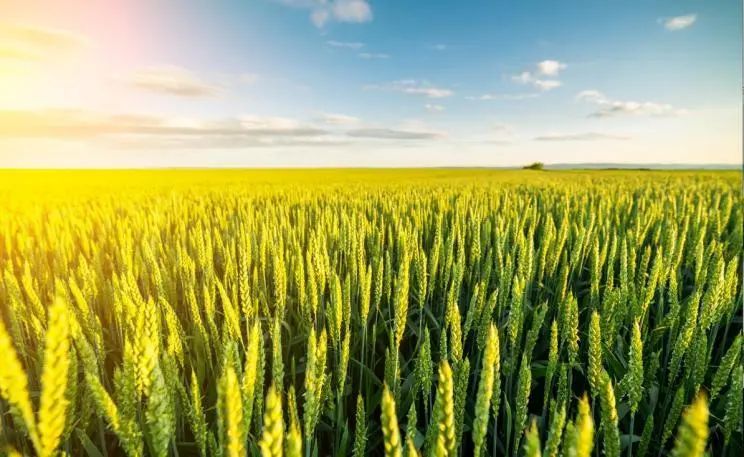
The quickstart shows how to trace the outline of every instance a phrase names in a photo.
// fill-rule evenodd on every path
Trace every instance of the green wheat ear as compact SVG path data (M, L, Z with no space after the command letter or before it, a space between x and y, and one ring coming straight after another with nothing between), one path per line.
M407 437L405 443L403 457L419 457L420 455L418 451L412 438L411 437Z
M476 398L475 415L472 434L474 445L474 449L473 456L479 457L482 453L490 415L490 409L493 392L493 388L495 372L496 360L498 356L498 332L493 324L491 324L488 333L486 341L484 354L482 359L480 379Z
M593 397L600 391L602 366L602 346L600 324L600 316L596 311L592 311L589 329L588 370L588 378Z
M540 442L539 434L537 428L535 421L533 420L530 427L525 431L524 456L527 457L541 457Z
M547 405L552 391L552 381L556 370L558 366L558 328L557 321L553 320L551 324L548 363L546 369L544 385L544 394L543 401L544 405Z
M554 414L551 422L545 447L545 455L548 457L557 457L566 418L566 413L565 406L561 405L558 410Z
M198 448L201 456L205 457L207 452L207 426L202 404L202 398L199 383L195 372L192 370L191 377L190 399L188 411L188 419Z
M302 436L298 417L295 410L296 406L289 406L294 412L290 414L290 424L284 439L285 445L285 453L286 457L302 457ZM294 390L291 390L292 395L291 404L295 403L294 396ZM287 402L290 402L289 398Z
M466 358L455 363L454 376L454 410L455 440L454 450L459 449L461 443L463 430L466 399L470 372L470 360Z
M430 398L433 374L433 366L429 328L425 326L424 330L423 343L421 343L418 355L415 364L415 370L416 382L419 390L425 400L424 402L425 408L428 408L429 403L428 399Z
M168 455L168 449L170 445L171 439L175 431L175 416L173 408L173 398L167 387L165 376L159 363L151 373L152 379L150 383L150 392L147 403L145 414L147 429L150 439L151 446L155 455L164 457ZM239 396L235 400L240 402Z
M220 388L220 408L219 412L224 429L224 452L226 457L236 457L245 455L245 422L243 414L243 401L238 380L233 366L228 363L225 367L225 372L221 381Z
M38 438L36 423L28 387L28 378L5 326L2 319L0 319L0 352L3 356L3 362L0 366L0 393L10 406L10 411L14 421L21 429L27 432L33 444L37 449L41 448Z
M263 422L263 431L258 444L261 451L261 457L281 457L283 450L283 443L284 431L282 405L281 396L273 385L269 389L266 398Z
M725 410L724 425L724 435L726 444L730 443L731 438L734 432L741 430L742 422L742 417L743 401L742 394L744 391L744 369L740 363L733 372L731 385L728 392Z
M620 383L620 389L628 398L631 414L635 413L643 393L643 346L639 323L637 319L633 325L632 334L628 359L628 370L625 376Z
M620 438L618 426L618 417L616 407L616 400L612 381L607 373L603 371L601 389L599 394L601 406L601 423L603 434L604 452L607 457L619 457L620 453Z
M517 382L517 396L515 408L516 425L515 430L516 442L521 436L527 423L528 413L528 405L531 388L531 369L529 360L526 355L523 355L521 361L519 374Z
M682 418L682 422L678 430L674 447L672 454L673 457L702 457L705 453L709 431L708 428L708 418L709 414L706 394L699 392L692 404L684 411Z
M574 457L589 457L594 446L594 424L588 400L586 394L579 400L577 416L575 422L575 432L576 436Z
M590 457L591 453L594 448L594 421L592 418L592 413L589 407L589 401L585 393L579 400L578 408L575 421L567 423L564 435L563 446L563 455L566 457Z
M49 309L49 323L46 336L44 355L44 366L41 380L42 388L38 418L39 446L37 450L40 457L54 456L64 429L69 401L66 394L70 362L69 319L66 305L59 297Z
M402 452L400 432L397 419L395 401L386 385L383 390L382 403L382 424L384 451L386 457L402 457Z
M667 441L672 434L684 406L685 396L684 386L680 386L676 392L669 412L665 420L661 440L661 446L665 445Z
M440 364L437 389L437 399L441 398L441 408L438 421L438 436L443 442L447 455L451 457L455 456L456 446L456 432L454 402L454 380L452 371L448 362L444 361Z
M363 457L365 454L367 439L366 410L365 412L364 401L360 393L357 397L356 422L355 429L355 435L353 451L353 457Z
M711 385L710 398L711 403L715 399L729 380L729 376L739 360L741 353L742 334L739 334L727 351L714 375Z

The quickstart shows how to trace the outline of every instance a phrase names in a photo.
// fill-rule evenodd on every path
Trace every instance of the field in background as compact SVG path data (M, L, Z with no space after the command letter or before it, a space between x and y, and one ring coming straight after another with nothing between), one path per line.
M739 455L742 451L742 324L741 313L743 217L741 173L709 171L512 171L432 169L428 170L0 171L0 349L4 358L0 366L0 445L27 455L174 455L348 455L539 455L673 455Z

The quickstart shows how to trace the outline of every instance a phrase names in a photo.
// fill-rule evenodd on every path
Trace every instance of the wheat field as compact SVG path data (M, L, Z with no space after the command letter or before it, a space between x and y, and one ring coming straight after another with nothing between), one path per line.
M742 454L742 274L743 210L739 172L408 170L170 171L0 171L0 446L8 455L157 456L325 456L329 455L442 456L689 456Z

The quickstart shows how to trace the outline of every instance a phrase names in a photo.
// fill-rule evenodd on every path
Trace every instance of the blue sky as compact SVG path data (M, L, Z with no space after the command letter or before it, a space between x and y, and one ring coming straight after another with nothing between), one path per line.
M538 160L549 163L597 162L741 163L741 1L483 1L267 0L198 2L194 1L39 1L26 4L0 0L0 84L8 90L0 91L0 166L140 167L147 166L506 166Z

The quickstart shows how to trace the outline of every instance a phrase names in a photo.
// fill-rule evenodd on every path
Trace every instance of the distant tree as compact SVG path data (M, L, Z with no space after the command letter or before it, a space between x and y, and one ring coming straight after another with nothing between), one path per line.
M544 168L544 163L540 162L535 162L531 164L524 166L523 169L532 170L543 170Z

